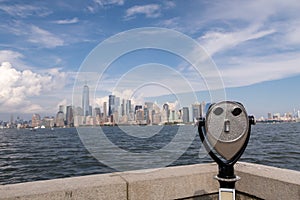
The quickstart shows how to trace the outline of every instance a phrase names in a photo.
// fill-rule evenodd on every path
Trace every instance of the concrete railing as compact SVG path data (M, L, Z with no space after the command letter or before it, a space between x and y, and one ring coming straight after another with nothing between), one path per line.
M144 200L151 199L216 199L219 185L212 177L217 174L217 164L199 164L193 165L134 171L69 178L5 185L0 186L0 199L83 199L109 199L124 200L129 199L131 200L140 199ZM279 199L300 200L300 172L254 164L240 162L236 164L235 170L237 175L241 176L241 180L236 183L237 199Z

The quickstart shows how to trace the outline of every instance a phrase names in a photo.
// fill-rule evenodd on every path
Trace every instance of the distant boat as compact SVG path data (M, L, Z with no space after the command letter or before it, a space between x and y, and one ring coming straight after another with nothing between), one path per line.
M184 126L186 124L182 123L177 123L176 125L180 126Z
M33 127L35 128L31 128L28 130L33 131L35 131L39 128L37 127Z
M44 129L46 127L43 125L39 128Z

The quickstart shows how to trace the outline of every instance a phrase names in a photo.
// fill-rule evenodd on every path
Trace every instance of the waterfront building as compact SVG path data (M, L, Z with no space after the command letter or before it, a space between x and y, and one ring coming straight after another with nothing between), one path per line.
M273 119L272 113L268 113L267 115L269 116L267 117L269 120Z
M86 116L91 115L89 101L89 87L86 85L85 84L83 88L82 103L83 115Z
M90 107L89 105L89 111L88 116L92 116L92 110L93 110L91 105Z
M49 118L51 117L44 117L42 121L42 125L45 125L43 126L49 128L54 127L55 121L53 117Z
M92 126L96 123L96 118L89 115L90 116L86 116L85 119L85 125Z
M152 124L160 124L162 122L160 113L155 113L155 110L153 110L152 113Z
M103 105L103 117L106 121L107 117L107 102L104 102Z
M203 118L205 114L204 112L205 112L206 103L203 101L200 105L200 117Z
M162 105L164 106L163 107L161 115L162 121L162 122L167 123L165 122L169 123L169 119L170 115L169 105L166 103Z
M144 107L141 105L136 105L134 111L135 115L137 111L142 109Z
M74 116L77 115L83 116L83 112L82 108L78 106L79 107L74 108L73 112ZM66 114L65 112L65 117L64 117L66 120Z
M189 108L187 107L183 107L182 110L182 119L183 123L187 123L190 122L189 117Z
M137 109L135 113L137 114L135 114L136 118L136 122L139 124L143 124L146 123L145 120L144 116L145 117L144 111L141 107L140 109Z
M115 97L115 107L114 112L116 112L121 113L120 106L120 97Z
M132 109L131 100L127 100L126 103L126 114L129 118L130 117L130 113L132 113Z
M71 127L74 126L74 117L73 108L70 104L70 106L67 106L66 120L66 124Z
M112 115L113 116L112 120L113 119L111 122L115 123L119 123L119 115L118 111L114 111Z
M101 116L101 111L99 107L96 107L94 110L94 116Z
M201 117L201 113L200 115L201 111L201 105L198 103L194 104L192 104L192 118L193 122L196 122L197 118Z
M143 110L144 112L144 119L146 124L150 124L151 122L151 121L148 108L147 108L145 105Z
M63 112L62 111L58 111L57 115L56 116L56 126L59 127L64 127L65 125L64 119L65 120L64 116L65 116Z
M32 119L31 126L34 127L39 127L41 124L41 118L39 114L34 114L32 115Z
M109 95L109 105L108 116L110 116L114 113L115 109L115 95Z
M121 116L124 116L126 114L125 111L125 107L126 107L125 103L125 99L122 99L121 108Z
M281 118L280 115L280 113L276 113L273 115L273 119L278 120Z
M59 105L59 111L61 111L64 115L64 119L66 119L66 106L64 105Z
M78 127L82 125L84 125L84 118L86 117L82 116L76 115L74 117L74 127Z
M172 122L174 122L176 118L175 117L175 110L172 110L171 113L171 117L170 118Z

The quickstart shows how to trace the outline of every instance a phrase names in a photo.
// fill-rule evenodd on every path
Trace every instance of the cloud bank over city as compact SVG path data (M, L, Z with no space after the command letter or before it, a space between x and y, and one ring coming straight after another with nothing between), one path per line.
M150 3L142 1L110 0L96 0L69 2L55 1L48 2L32 1L28 3L16 1L0 1L0 14L1 18L0 27L0 81L1 85L0 94L0 109L2 113L33 113L37 112L55 115L56 106L60 103L71 104L73 88L76 74L84 60L95 47L106 39L121 32L136 28L151 27L167 28L178 31L192 38L200 44L215 63L219 71L215 76L221 75L225 89L233 91L234 100L245 99L237 93L245 87L255 88L262 88L266 84L274 81L278 85L282 80L286 83L296 78L300 82L300 27L300 4L297 0L277 1L215 1L211 2L195 1L154 1ZM199 91L206 91L205 79L199 80L199 76L195 76L195 71L189 63L178 56L169 56L158 51L149 53L145 50L144 53L124 56L110 65L100 82L98 88L91 88L97 93L95 101L102 101L115 87L122 76L137 66L150 63L158 63L168 66L179 73ZM300 108L300 96L294 91L298 88L291 82L288 94L286 88L282 91L264 91L270 94L279 111ZM268 109L264 104L268 99L258 99L259 94L249 92L249 99L258 103L249 105L250 109L258 105L264 114ZM176 87L180 87L181 83L175 80L173 73L164 75L160 73L160 79L171 83ZM159 77L158 72L154 70L147 70L147 76L144 71L134 73L136 77ZM157 89L148 93L149 96L167 95L168 90ZM288 95L293 101L282 104L282 94ZM138 79L126 77L133 83ZM101 79L96 76L93 80Z
M34 103L31 98L37 97L42 95L59 89L64 85L65 73L61 73L58 69L54 68L50 69L47 73L43 74L39 74L28 70L19 71L14 68L9 62L2 62L0 69L0 83L2 87L0 89L0 104L2 112L17 112L22 109L26 113L31 113L40 112L44 110L43 105L38 103Z

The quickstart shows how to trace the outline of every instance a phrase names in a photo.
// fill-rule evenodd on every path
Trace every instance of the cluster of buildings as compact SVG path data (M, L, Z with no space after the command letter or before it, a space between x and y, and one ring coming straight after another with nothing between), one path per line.
M89 99L89 87L84 84L82 96L82 105L77 107L72 105L68 106L61 105L55 119L52 123L55 123L55 126L60 127L64 126L73 127L84 126L107 125L152 125L173 124L184 123L184 124L193 122L195 118L202 117L205 103L197 103L192 105L192 112L190 113L190 107L184 107L178 110L172 109L167 102L160 107L154 102L146 102L142 105L133 105L131 99L122 99L114 95L108 95L108 101L103 103L102 108L98 107L92 108ZM32 122L35 122L34 118L32 118Z
M295 110L294 113L289 112L282 115L279 113L269 113L267 114L267 118L262 117L256 121L261 122L265 122L269 123L278 122L300 122L300 112L298 109L297 113Z
M192 104L191 107L184 107L176 110L166 102L161 106L160 106L153 102L146 102L142 104L134 105L130 99L122 99L114 95L108 95L108 102L103 102L103 106L94 108L90 105L89 94L89 87L84 84L82 96L82 105L80 106L68 105L70 106L60 105L55 117L42 117L38 114L33 114L31 120L28 121L18 120L5 123L0 123L0 127L11 128L17 127L18 128L33 128L66 127L93 126L101 125L105 126L118 125L154 125L177 124L186 124L195 122L195 119L203 116L205 102Z
M68 105L70 106L60 105L59 110L55 117L42 117L38 114L33 114L31 120L25 121L19 118L14 121L12 116L10 122L6 122L0 121L0 128L25 128L64 127L94 126L101 125L101 126L124 125L155 125L178 124L185 124L194 123L197 118L205 116L204 115L205 102L192 104L190 107L183 107L176 110L174 106L170 106L167 102L160 106L153 102L146 102L142 104L133 105L132 100L128 99L122 99L114 95L108 95L108 102L103 102L103 106L94 108L90 105L89 94L89 87L84 84L82 95L82 105L80 106ZM261 122L291 122L295 121L300 122L300 110L296 113L285 113L283 116L278 113L273 114L269 113L267 118L261 118L256 121Z

